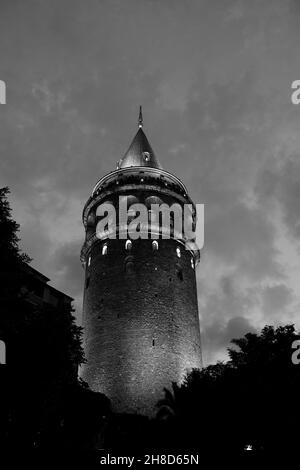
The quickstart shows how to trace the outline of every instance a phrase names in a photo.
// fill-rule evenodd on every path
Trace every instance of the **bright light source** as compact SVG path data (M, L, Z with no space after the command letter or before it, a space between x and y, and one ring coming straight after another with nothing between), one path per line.
M246 444L248 445L245 445L244 449L245 451L249 451L253 450L253 446L250 444Z

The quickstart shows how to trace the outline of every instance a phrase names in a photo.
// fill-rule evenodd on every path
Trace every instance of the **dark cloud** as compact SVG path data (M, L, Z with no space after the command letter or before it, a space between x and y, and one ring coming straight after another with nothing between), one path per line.
M280 316L290 305L294 298L293 291L284 284L278 284L271 286L266 286L263 290L262 295L263 309L264 313L272 318L273 317Z
M257 182L257 191L262 205L271 200L280 206L285 224L290 233L289 234L299 241L300 233L300 154L290 153L290 148L282 148L280 154L280 161L275 165L270 166L266 165Z
M202 336L202 340L204 347L204 360L205 364L218 360L224 360L228 359L227 355L225 352L228 347L232 346L230 343L232 339L239 338L250 332L256 332L256 330L246 318L239 316L232 318L225 323L221 320L217 320L203 331Z
M79 261L79 255L81 247L81 244L77 242L71 242L62 246L56 250L51 261L51 268L56 274L56 281L62 290L72 296L75 302L74 305L76 309L76 315L79 321L81 321L82 307L82 291L84 280L84 270Z
M207 215L205 229L205 249L211 251L226 263L232 263L239 267L240 271L243 276L248 276L255 280L262 279L267 276L274 277L281 277L280 267L276 259L278 252L274 245L275 237L275 233L274 226L263 211L258 208L249 208L243 204L232 204L231 207L221 206L215 210L214 216Z
M63 287L65 291L66 290L74 296L81 294L82 290L83 281L84 275L84 271L79 261L79 257L81 246L81 244L77 242L71 242L64 245L57 249L53 255L52 263L52 267L58 274L60 283Z

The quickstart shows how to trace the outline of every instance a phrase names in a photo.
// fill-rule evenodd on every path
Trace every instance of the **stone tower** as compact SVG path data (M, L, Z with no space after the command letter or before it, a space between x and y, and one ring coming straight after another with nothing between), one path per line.
M143 130L143 118L140 110L138 130L128 150L117 164L117 169L102 177L95 186L83 210L83 221L87 235L80 255L85 268L85 280L83 310L84 344L87 362L82 369L81 375L89 384L92 389L106 394L111 400L114 411L154 415L157 411L156 402L164 396L164 387L171 388L172 381L180 383L187 370L201 367L201 352L195 269L200 259L200 254L195 244L189 247L190 240L175 233L173 216L170 221L172 235L168 238L162 238L163 221L159 217L155 224L151 212L151 205L164 203L170 206L175 203L181 207L185 204L192 205L190 216L194 227L196 222L195 208L182 181L162 168ZM100 218L97 214L99 206L104 203L112 204L117 212L121 203L126 204L129 209L128 221L135 219L135 212L130 210L132 204L141 203L146 206L156 239L149 233L149 238L130 239L124 232L124 228L117 215L115 227L115 238L110 238L107 234L96 230Z

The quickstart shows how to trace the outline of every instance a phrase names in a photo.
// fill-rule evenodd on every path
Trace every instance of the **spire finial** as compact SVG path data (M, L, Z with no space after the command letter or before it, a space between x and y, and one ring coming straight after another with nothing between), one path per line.
M140 106L139 109L139 116L138 123L138 127L141 128L143 127L143 119L142 110L142 106Z

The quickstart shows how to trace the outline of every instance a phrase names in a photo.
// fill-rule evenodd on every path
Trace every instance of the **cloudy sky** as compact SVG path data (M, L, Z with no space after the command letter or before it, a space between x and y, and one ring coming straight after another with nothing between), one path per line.
M0 0L0 78L7 83L7 104L0 107L0 185L9 185L14 216L21 225L22 248L33 257L33 266L52 279L52 284L75 298L76 314L79 322L81 315L83 272L78 258L84 234L81 219L82 207L99 177L115 168L116 162L124 153L135 133L139 103L144 107L145 131L164 168L182 178L195 202L205 204L205 244L198 273L198 289L204 364L223 358L230 339L269 324L299 323L300 291L300 107L291 103L291 83L300 77L300 2L295 0L20 0Z

